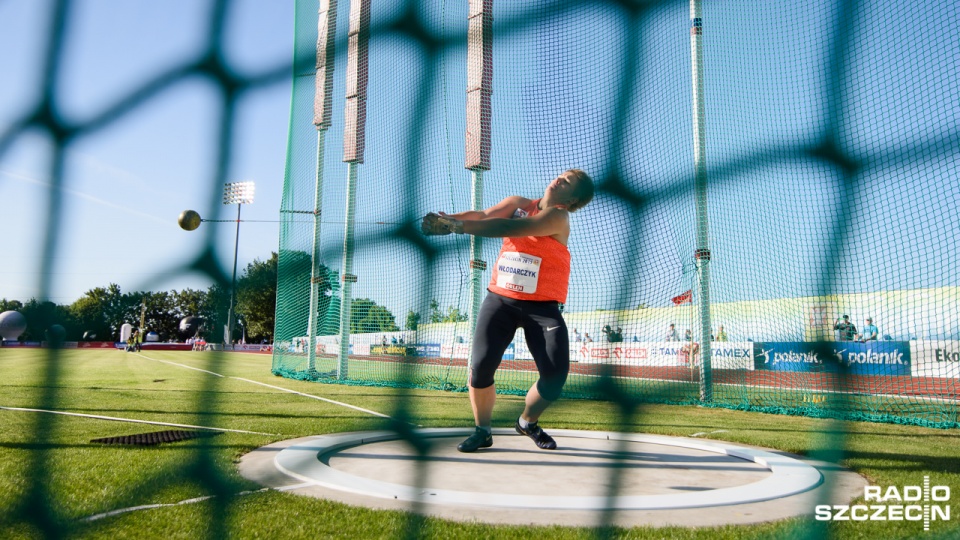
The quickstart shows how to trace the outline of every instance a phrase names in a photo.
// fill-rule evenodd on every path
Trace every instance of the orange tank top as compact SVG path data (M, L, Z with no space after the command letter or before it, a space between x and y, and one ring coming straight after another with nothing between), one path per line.
M503 296L521 300L566 302L570 270L570 253L566 246L550 236L535 237L525 237L505 238L493 269L492 278L487 290ZM517 210L513 217L517 218L530 217L539 213L539 199L533 201L526 207Z

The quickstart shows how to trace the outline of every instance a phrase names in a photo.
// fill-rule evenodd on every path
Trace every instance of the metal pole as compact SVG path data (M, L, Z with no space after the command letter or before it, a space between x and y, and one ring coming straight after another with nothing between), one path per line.
M491 131L493 78L493 0L469 0L468 16L466 110L465 165L471 172L471 197L472 211L483 211L483 171L491 168ZM475 332L483 291L482 276L487 264L482 259L482 238L471 235L470 254L470 315L471 341L476 340ZM472 347L467 366L473 366Z
M356 204L356 189L358 169L358 163L351 161L348 165L347 194L343 251L343 264L341 276L342 281L340 313L340 347L338 359L338 368L337 379L344 379L348 377L348 365L350 326L352 299L351 293L352 285L357 279L352 270L354 247L354 227Z
M140 323L139 332L142 339L144 337L145 327L145 323L146 305L145 298L142 299L141 310Z
M225 331L225 341L224 347L225 349L228 345L232 348L233 341L232 338L233 315L236 291L236 283L237 265L239 238L240 220L240 215L242 204L238 204L237 225L235 239L235 247L232 280L230 302L228 312L227 327Z
M698 270L699 282L700 355L700 398L702 402L712 402L712 356L709 285L710 281L709 270L710 254L708 238L707 199L707 174L705 148L706 142L702 37L703 27L701 0L690 0L691 29L690 34L692 65L693 101L694 154L695 164L695 205L696 239L695 262Z
M324 157L324 145L326 128L318 130L316 157L316 187L314 209L314 233L312 253L312 268L310 284L310 296L308 322L308 342L309 346L308 359L308 371L313 374L316 370L316 337L318 333L317 323L319 300L319 285L323 278L320 274L321 216Z
M478 313L482 301L483 287L482 280L486 264L481 260L482 254L482 238L471 234L470 239L470 304L469 325L471 333L471 344L476 337L475 333ZM471 198L472 210L477 211L483 210L483 171L475 168L471 173ZM468 359L468 370L472 365L474 360L472 354L473 348L472 346Z

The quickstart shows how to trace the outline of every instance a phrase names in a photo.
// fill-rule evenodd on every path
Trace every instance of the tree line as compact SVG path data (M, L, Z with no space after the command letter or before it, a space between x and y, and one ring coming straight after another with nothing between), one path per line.
M66 329L66 341L94 340L99 341L114 341L119 339L121 326L126 323L140 329L142 314L144 332L156 332L162 341L175 341L193 337L182 332L179 324L185 317L194 316L203 319L203 324L198 328L199 336L211 342L222 342L230 299L230 289L218 283L205 290L138 291L124 292L119 285L113 283L89 290L79 299L68 305L61 305L33 298L25 302L3 298L0 302L0 312L11 310L18 311L26 317L27 329L19 339L26 341L43 341L48 328L56 324ZM274 341L277 302L278 254L273 252L265 262L257 259L247 265L237 280L234 338L238 340L245 334L247 342ZM352 300L351 332L398 331L392 312L368 299L361 298ZM339 302L335 295L336 273L321 264L321 309L328 326L335 321L339 323ZM309 283L310 266L308 254L297 252L293 258L297 262L284 268L306 274ZM296 303L304 305L302 296Z
M20 339L24 341L42 341L51 325L61 325L66 331L66 341L114 341L119 339L122 325L128 323L139 329L143 315L143 332L157 332L161 341L175 341L197 336L212 342L222 342L230 300L230 288L218 283L205 290L188 289L165 291L122 291L118 283L87 290L82 297L67 306L33 298L25 302L3 298L0 302L0 312L15 310L26 316L27 328ZM317 277L312 278L312 259L306 252L291 250L278 255L275 251L266 261L256 259L245 267L238 278L237 285L233 337L238 340L244 335L247 342L254 343L305 335L309 301L309 284L314 279L318 284L318 335L338 334L340 311L338 274L324 265L319 265ZM386 308L367 298L356 298L351 301L350 333L391 332L400 330L392 313ZM452 305L443 311L436 299L432 299L426 313L426 323L465 322L468 316ZM279 330L280 336L275 335L277 305L288 315L283 320L295 322L291 328ZM421 313L410 310L406 316L405 329L416 330L423 321ZM180 322L189 316L199 317L204 324L184 334ZM288 298L277 299L279 268L282 268Z

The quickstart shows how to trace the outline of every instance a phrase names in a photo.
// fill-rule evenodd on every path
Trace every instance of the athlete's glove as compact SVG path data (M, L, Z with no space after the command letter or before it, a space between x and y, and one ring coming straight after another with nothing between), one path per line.
M463 234L463 222L442 214L429 213L422 219L421 228L424 235L444 235L452 233Z
M450 220L449 218L445 218L435 213L429 213L422 219L421 230L424 235L446 235L452 232L449 224Z

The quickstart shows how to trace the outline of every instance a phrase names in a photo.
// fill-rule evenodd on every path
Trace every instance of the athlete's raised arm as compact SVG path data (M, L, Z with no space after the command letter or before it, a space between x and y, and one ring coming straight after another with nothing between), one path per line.
M456 221L450 228L456 233L461 233L484 237L562 236L564 241L569 234L569 212L562 208L553 207L547 208L533 216L519 219L492 218L475 221Z
M446 214L440 211L439 216L447 217L462 221L472 221L489 219L494 218L510 218L518 208L522 208L529 204L532 200L517 196L510 196L505 198L498 203L482 211L466 211L453 214Z

